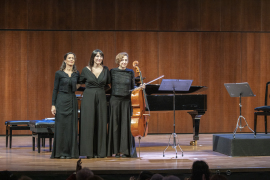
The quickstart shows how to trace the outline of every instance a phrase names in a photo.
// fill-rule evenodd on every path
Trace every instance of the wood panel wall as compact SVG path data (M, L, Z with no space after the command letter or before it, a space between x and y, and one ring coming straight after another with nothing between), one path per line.
M27 80L28 72L27 44L27 32L13 31L8 31L4 32L0 32L0 37L1 41L0 45L1 53L1 62L0 73L2 78L0 87L1 93L1 105L0 116L2 117L1 124L1 134L4 134L5 130L4 124L6 120L27 119L28 117L27 110L28 112L28 100L27 102L28 94Z
M269 31L270 27L270 18L269 14L270 2L267 0L169 0L112 0L21 0L1 0L0 15L0 29L17 29L40 30L141 30L164 31Z
M239 98L231 98L224 87L224 83L248 82L257 97L242 98L243 108L243 115L252 129L253 127L253 109L264 104L264 92L266 82L270 80L270 64L269 60L270 36L270 18L269 14L270 2L265 0L146 0L48 0L2 0L0 8L0 75L2 82L0 88L0 97L1 101L0 114L1 118L0 135L5 133L4 122L8 120L27 120L41 119L51 116L50 112L54 75L62 63L64 54L71 51L77 55L76 64L80 72L88 63L93 49L101 49L105 55L104 64L110 68L116 67L114 60L117 53L125 51L129 53L130 63L128 67L132 69L132 61L138 60L146 82L164 74L166 78L193 79L193 85L203 85L209 88L204 92L208 97L208 110L201 120L200 133L215 133L230 132L234 130L239 113ZM172 133L173 112L168 112L153 113L150 118L149 133ZM176 133L192 133L192 119L186 111L177 111L176 116ZM258 131L263 131L263 119L259 116ZM16 134L27 134L31 132L19 131ZM242 132L250 132L247 128Z

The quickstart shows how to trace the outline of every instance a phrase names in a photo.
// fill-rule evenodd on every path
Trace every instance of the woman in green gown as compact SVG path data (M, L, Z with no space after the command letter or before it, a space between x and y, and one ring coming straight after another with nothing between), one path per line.
M55 74L54 88L53 90L51 111L54 116L55 114L55 129L53 147L51 158L59 158L63 159L78 158L79 156L79 152L77 139L78 131L78 106L76 97L75 92L78 86L77 83L79 79L79 73L76 68L75 61L76 57L74 53L70 52L65 54L63 63L59 70Z
M105 91L104 89L107 84L110 84L110 76L109 69L105 66L103 66L104 55L102 51L96 48L92 53L88 66L84 67L81 74L80 79L80 83L85 84L86 89L84 91L82 100L81 105L81 112L80 135L80 156L87 156L87 158L91 158L95 157L100 158L106 157L106 153L107 145L106 141L107 135L107 104Z
M116 154L115 157L120 157L120 152L122 155L122 157L137 157L135 142L135 140L131 133L131 114L132 116L131 109L131 94L130 90L133 89L135 84L134 71L131 69L126 68L128 64L128 53L123 52L116 55L116 63L118 67L110 70L110 72L112 81L111 85L112 91L110 102L110 116L108 134L108 148L107 155L112 157L112 154Z

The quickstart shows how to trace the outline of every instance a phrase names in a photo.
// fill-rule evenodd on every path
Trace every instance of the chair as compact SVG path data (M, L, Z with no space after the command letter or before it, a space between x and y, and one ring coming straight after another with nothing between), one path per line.
M5 122L6 128L6 147L8 147L8 136L10 136L9 143L9 148L13 147L12 146L12 131L15 130L30 130L30 129L29 125L28 125L30 121L28 120L9 120L11 121L7 121Z
M267 82L266 85L265 100L265 104L264 106L256 107L254 110L257 112L254 112L254 131L256 136L257 117L258 116L264 116L265 132L266 135L267 133L267 116L269 116L270 114L270 106L267 105L268 93L268 86L270 83L270 82Z

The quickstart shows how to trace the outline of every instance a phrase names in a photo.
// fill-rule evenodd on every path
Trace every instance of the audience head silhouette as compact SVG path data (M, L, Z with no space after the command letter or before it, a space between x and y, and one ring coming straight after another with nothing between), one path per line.
M191 180L210 180L210 173L208 164L204 161L195 161L192 166L192 173Z
M77 172L76 175L76 180L85 180L95 175L94 174L89 168L83 168Z
M142 171L139 175L138 180L150 180L153 175L153 173L149 171Z
M151 178L150 180L162 180L164 177L160 174L154 174Z

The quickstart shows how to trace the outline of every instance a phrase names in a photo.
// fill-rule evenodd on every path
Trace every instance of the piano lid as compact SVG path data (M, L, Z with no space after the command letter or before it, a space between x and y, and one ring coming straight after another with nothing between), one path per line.
M145 91L147 95L156 94L173 94L173 92L171 91L160 91L158 90L160 85L161 84L150 84L146 85ZM206 90L208 88L205 86L191 86L189 90L190 91L175 91L175 94L183 94L198 93Z

